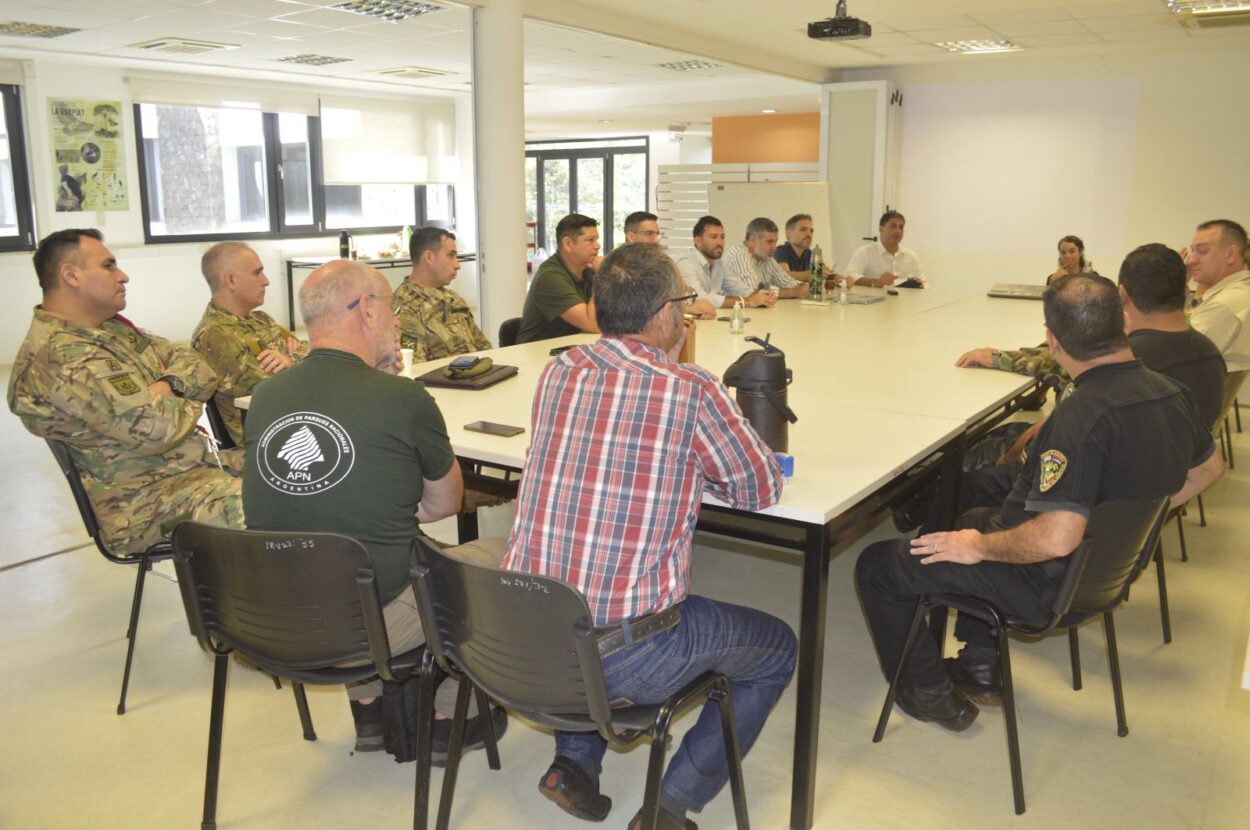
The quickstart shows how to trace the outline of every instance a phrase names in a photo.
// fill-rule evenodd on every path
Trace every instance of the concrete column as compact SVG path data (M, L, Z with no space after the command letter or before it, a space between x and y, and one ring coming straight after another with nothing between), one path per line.
M499 325L508 318L520 316L526 294L526 256L524 176L524 130L522 0L495 0L474 9L472 31L474 138L481 328L495 342Z

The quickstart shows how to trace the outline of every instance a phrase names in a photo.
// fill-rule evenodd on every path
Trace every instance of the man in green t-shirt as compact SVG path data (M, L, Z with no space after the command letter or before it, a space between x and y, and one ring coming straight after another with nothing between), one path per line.
M410 543L420 532L419 524L455 514L460 507L463 481L440 410L422 383L398 376L397 331L392 290L376 269L348 260L336 260L313 271L300 291L300 306L312 346L308 358L256 387L245 426L244 513L250 530L336 532L356 538L368 549L374 565L392 653L404 653L425 642L408 572ZM380 681L376 679L347 688L357 728L357 751L382 748ZM468 561L497 567L503 556L503 540L481 540L448 551ZM445 718L454 712L454 689L446 683L435 698L435 712ZM434 731L435 759L445 755L450 735L450 720L443 719ZM481 739L475 719L465 741L467 749ZM507 719L497 712L497 735Z
M593 265L600 250L598 224L593 218L578 214L571 214L561 219L556 228L558 250L540 266L533 279L524 306L517 342L523 343L555 338L583 332L597 333L599 329L595 320L593 296Z

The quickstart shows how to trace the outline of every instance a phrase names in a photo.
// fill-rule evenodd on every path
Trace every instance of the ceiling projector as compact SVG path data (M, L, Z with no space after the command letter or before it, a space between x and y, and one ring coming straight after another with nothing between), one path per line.
M808 36L813 39L830 40L843 40L867 38L871 36L872 28L870 24L857 18L850 17L847 12L846 5L846 0L838 0L835 17L808 23Z

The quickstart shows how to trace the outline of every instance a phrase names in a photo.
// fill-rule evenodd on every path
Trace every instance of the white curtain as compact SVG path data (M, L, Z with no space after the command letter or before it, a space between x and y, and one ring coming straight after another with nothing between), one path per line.
M452 101L403 101L321 95L320 106L324 181L328 184L358 184L455 182L458 172L455 142L455 110Z

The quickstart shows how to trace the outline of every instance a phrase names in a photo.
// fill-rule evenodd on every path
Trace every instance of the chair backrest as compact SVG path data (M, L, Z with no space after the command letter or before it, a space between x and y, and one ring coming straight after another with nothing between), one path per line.
M301 673L352 662L363 664L363 669L342 672L368 676L377 671L388 679L390 654L372 560L360 542L340 534L233 530L194 522L183 522L176 527L172 537L176 572L190 628L205 649L218 655L235 649L264 670L289 677L307 677L309 682L332 682L322 672L310 677Z
M465 674L489 696L516 710L537 714L588 714L601 730L610 729L611 713L591 619L584 597L571 586L554 578L473 565L453 558L420 537L413 544L414 567L412 574L428 648L441 663Z
M1168 496L1152 499L1108 501L1096 506L1086 526L1085 538L1069 558L1068 568L1053 606L1055 626L1064 627L1115 608L1127 597L1128 587L1152 553L1159 530L1166 515Z
M506 319L500 326L498 334L499 346L502 347L516 345L522 319L518 317Z
M103 544L98 521L82 480L80 471L72 456L69 446L61 441L53 439L45 439L61 471L69 485L86 531L102 554L114 561L130 561L126 558L118 556L109 551Z
M1223 426L1224 421L1229 415L1243 383L1250 370L1240 370L1227 372L1224 387L1224 396L1221 409L1221 413L1212 431L1218 433Z
M214 437L221 449L232 449L237 447L226 425L214 397L210 397L204 404L205 413Z

